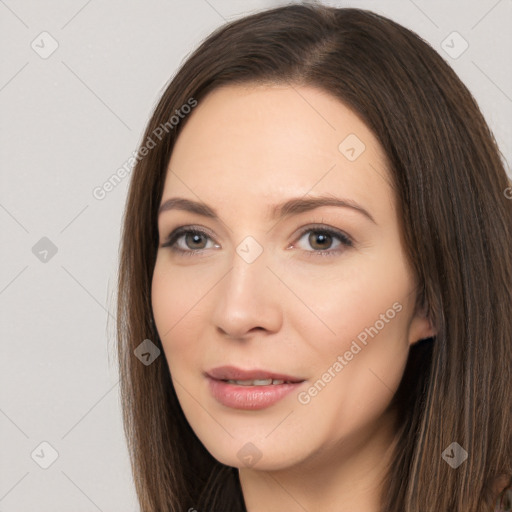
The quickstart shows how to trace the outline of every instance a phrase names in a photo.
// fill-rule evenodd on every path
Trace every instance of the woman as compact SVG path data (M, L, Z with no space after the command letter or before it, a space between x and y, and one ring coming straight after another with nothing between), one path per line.
M507 178L496 143L470 93L443 59L414 33L383 17L365 10L293 5L250 15L218 29L187 59L164 93L148 124L133 173L125 213L119 273L118 332L123 413L137 493L143 512L170 510L258 511L289 510L478 512L504 509L512 476L512 392L509 373L512 361L512 205Z

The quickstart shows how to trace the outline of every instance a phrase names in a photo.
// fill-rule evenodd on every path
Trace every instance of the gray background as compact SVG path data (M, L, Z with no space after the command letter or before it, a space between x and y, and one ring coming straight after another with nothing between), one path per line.
M248 13L289 2L217 0L125 0L30 1L0 0L0 29L2 64L0 71L1 146L0 227L3 238L0 267L1 354L0 359L0 512L138 511L121 424L114 339L115 297L121 218L129 177L99 201L92 194L134 153L154 104L181 62L202 39L220 24ZM421 0L361 1L323 3L368 8L389 17L411 29L430 42L453 67L477 99L509 163L511 154L512 81L511 38L512 0L434 1ZM470 44L466 51L455 58L465 43L451 32L456 31ZM47 469L40 467L52 462L52 449L59 455ZM442 42L451 46L451 56L443 49ZM49 56L45 54L58 42L58 48Z

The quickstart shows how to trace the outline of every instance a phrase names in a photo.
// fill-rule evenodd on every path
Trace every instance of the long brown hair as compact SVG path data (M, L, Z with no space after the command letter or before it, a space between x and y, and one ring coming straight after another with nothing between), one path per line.
M151 138L157 143L134 167L124 217L119 269L117 331L123 418L136 489L142 512L197 510L232 511L245 510L237 469L223 465L210 455L193 432L180 407L163 355L146 367L133 352L147 338L163 351L152 317L151 284L158 243L157 214L170 155L187 116L171 126L169 118L192 98L199 103L210 91L224 84L281 84L315 86L333 95L356 112L378 138L388 157L406 251L420 282L417 305L426 309L437 334L427 342L412 347L403 380L393 400L401 407L398 442L382 497L382 512L479 512L492 509L499 497L495 485L497 477L512 478L512 395L510 370L512 366L512 203L505 192L510 186L496 142L471 94L439 54L413 32L384 17L366 10L312 5L291 5L253 14L220 27L206 39L184 63L165 90L147 126L141 146ZM455 441L469 454L467 460L454 470L441 455Z

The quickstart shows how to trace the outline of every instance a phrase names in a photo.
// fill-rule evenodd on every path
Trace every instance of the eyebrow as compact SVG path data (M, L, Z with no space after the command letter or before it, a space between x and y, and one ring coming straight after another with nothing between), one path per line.
M374 223L377 224L373 216L363 207L353 200L349 199L344 199L331 196L320 196L316 197L304 197L292 198L280 204L272 206L270 210L270 220L280 219L303 213L320 207L329 206L350 208L361 213ZM204 203L189 199L176 197L167 200L161 204L158 211L158 215L166 211L173 210L183 210L213 219L218 219L219 217L215 209L212 208Z

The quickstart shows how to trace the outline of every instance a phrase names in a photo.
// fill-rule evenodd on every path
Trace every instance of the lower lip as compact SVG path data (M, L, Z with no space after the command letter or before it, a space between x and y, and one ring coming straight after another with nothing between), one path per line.
M234 384L219 380L212 379L211 377L207 377L210 391L216 400L224 406L236 409L251 410L260 410L271 406L299 387L303 382L260 386L246 386Z

